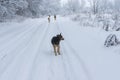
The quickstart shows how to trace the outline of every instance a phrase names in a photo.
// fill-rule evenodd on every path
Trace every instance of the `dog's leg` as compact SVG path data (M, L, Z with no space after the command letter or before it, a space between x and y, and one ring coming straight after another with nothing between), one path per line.
M54 49L55 56L57 56L56 45L53 45Z
M60 46L58 44L57 49L57 51L60 56Z
M48 18L48 23L50 23L50 18Z
M49 21L48 19L48 23L51 23Z
M48 20L48 23L50 23L50 20Z

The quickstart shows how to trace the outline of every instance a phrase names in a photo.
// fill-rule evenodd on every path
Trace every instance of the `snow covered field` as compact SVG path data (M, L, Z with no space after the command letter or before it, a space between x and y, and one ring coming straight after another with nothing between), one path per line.
M47 22L47 18L37 19L29 19L19 23L14 22L8 23L1 23L0 26L0 80L120 80L120 52L119 50L120 46L113 47L107 48L104 46L104 42L106 38L110 33L105 31L100 28L85 27L81 26L76 22L74 22L68 18L61 17L57 17L57 21L52 20L51 24ZM52 47L51 42L51 38L57 34L62 33L63 37L64 36L65 40L61 42L61 54L63 55L58 56L54 56L53 48Z

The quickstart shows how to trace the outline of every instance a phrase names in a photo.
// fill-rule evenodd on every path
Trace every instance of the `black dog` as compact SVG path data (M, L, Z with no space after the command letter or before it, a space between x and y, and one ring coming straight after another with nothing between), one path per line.
M57 56L57 52L60 56L60 45L59 45L61 40L64 40L63 36L60 34L62 33L58 34L58 35L53 37L51 40L52 45L53 45L55 56Z

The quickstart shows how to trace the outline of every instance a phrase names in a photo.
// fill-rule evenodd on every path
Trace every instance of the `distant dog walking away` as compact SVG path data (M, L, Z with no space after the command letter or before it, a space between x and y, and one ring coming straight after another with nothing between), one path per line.
M52 45L53 45L55 56L57 56L57 52L60 56L60 41L65 39L63 37L61 34L62 33L58 34L58 35L53 37L51 40Z
M56 15L54 15L54 20L56 20Z
M50 23L50 14L48 17L48 23Z

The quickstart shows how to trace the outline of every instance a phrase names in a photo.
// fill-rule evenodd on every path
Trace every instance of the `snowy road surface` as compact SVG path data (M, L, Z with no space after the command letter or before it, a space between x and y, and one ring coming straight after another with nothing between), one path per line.
M1 23L0 26L0 80L120 80L120 59L119 48L117 49L110 48L106 48L103 46L106 36L107 38L108 33L105 32L98 28L84 27L79 26L77 23L73 22L68 18L59 17L58 16L57 21L52 20L50 24L47 22L47 18L39 19L29 19L19 23L14 22L8 23ZM64 35L65 40L61 42L61 54L63 55L58 56L54 56L53 49L51 43L51 38L57 34L62 33L63 37Z

